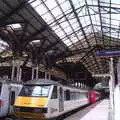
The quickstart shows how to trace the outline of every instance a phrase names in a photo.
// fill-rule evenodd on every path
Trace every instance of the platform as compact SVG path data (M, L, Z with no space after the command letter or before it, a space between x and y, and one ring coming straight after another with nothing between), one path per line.
M92 110L85 115L85 116L80 119L81 120L108 120L109 116L108 118L109 114L109 100L105 99L106 100L101 101L95 108L91 109Z
M110 112L109 107L109 99L105 99L103 100L98 103L98 102L89 106L90 107L87 107L82 110L81 110L73 115L72 115L65 119L63 120L110 120L109 117L109 110Z

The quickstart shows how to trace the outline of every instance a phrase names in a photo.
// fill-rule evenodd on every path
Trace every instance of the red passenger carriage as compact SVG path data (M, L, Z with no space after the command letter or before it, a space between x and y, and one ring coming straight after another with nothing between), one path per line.
M95 91L91 91L89 92L88 93L89 102L91 103L94 103L98 100L100 99L100 93Z

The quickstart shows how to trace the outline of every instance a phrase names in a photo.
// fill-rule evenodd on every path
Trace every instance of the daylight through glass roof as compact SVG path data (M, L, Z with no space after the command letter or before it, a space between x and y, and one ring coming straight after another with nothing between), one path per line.
M0 35L1 39L9 44L10 49L15 52L17 52L29 54L30 58L35 62L45 58L43 56L51 51L54 51L52 55L55 61L53 62L56 63L61 61L64 62L80 62L85 65L88 70L94 72L103 73L107 73L109 69L109 61L105 58L101 59L96 56L96 50L120 50L120 4L118 0L13 0L13 4L8 0L2 0L0 6L0 29L1 27ZM36 60L34 61L33 59L36 54ZM5 48L8 46L1 45Z
M46 22L55 32L62 40L66 45L70 47L72 45L74 46L77 41L81 42L81 46L79 47L83 48L94 45L94 44L98 42L97 39L95 42L95 38L92 42L92 43L93 44L89 43L88 36L91 34L99 33L101 32L102 37L103 35L103 34L108 36L118 38L119 36L119 28L120 24L119 17L120 19L120 14L118 14L119 10L116 8L119 8L118 0L35 0L31 0L30 3L32 6L40 15Z

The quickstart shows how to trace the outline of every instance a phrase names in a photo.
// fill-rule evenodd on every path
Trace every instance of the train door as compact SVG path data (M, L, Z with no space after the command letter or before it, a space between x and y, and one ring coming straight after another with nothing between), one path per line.
M59 90L59 112L62 112L64 109L64 104L63 91L62 87L60 87Z
M13 107L15 100L15 91L10 91L10 94L9 98L10 96L9 100L10 104L9 109L9 114L12 114L13 112Z

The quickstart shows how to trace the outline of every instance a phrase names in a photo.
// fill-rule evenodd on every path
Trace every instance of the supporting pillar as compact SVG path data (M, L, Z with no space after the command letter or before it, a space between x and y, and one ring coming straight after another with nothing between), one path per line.
M32 68L32 74L31 78L33 81L34 77L34 72L35 70L33 66Z
M49 71L48 76L49 81L51 79L51 75Z
M22 68L20 66L20 71L19 78L19 82L21 82L22 72Z
M45 81L47 78L47 72L45 72Z
M113 62L113 58L110 58L110 79L109 83L110 95L111 111L112 109L111 113L112 111L112 117L111 115L112 119L113 120L114 112L114 94L115 80L114 69Z
M19 59L16 59L12 61L12 65L13 63L12 67L11 80L12 81L16 81L14 82L18 81L16 82L21 82L22 70L21 66L23 63L23 61Z
M37 64L36 71L36 79L38 79L38 73L39 71L38 66Z
M17 82L20 82L21 80L21 73L19 73L23 71L19 70L22 68L20 68L21 64L20 60L16 60L17 72L16 74Z
M15 61L13 60L12 62L13 66L12 64L12 69L11 80L12 82L15 78Z
M34 79L38 79L39 67L38 65L36 66L33 65L32 68L32 74L31 79L33 80Z

